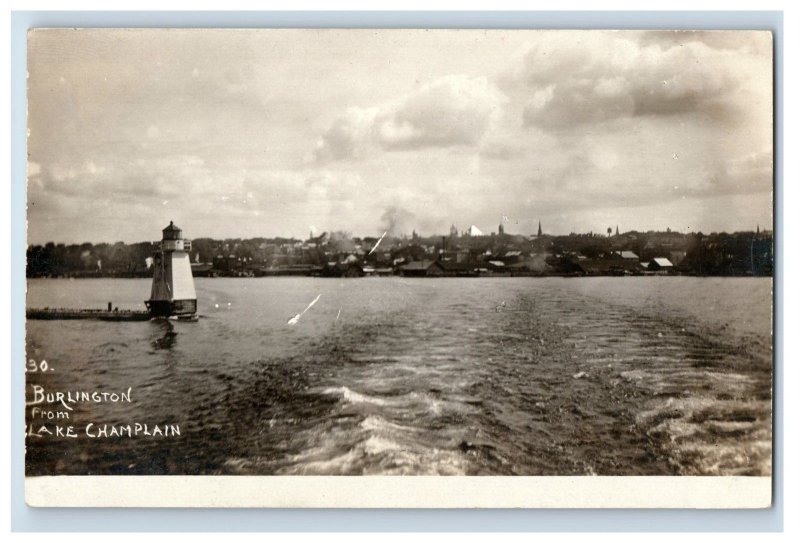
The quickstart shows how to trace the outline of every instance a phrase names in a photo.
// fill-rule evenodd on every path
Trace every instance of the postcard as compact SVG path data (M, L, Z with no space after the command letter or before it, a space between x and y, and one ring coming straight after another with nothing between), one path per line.
M55 507L572 507L759 508L771 505L773 434L773 40L768 31L322 29L31 29L28 34L27 294L25 364L25 486L28 505Z

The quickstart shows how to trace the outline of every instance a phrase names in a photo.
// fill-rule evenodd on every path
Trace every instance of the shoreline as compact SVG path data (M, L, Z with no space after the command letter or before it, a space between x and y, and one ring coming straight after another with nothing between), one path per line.
M759 278L773 278L775 274L703 274L679 272L646 272L625 274L615 273L543 273L528 272L506 273L480 273L441 275L433 276L393 274L369 274L361 276L307 274L272 272L261 275L234 274L206 275L193 275L193 279L257 279L277 277L302 277L326 279L402 278L420 278L429 279L452 278L514 278L521 277L544 278L552 277L569 278L614 277L695 277L742 278L746 277ZM103 274L105 275L53 276L38 276L26 277L26 281L31 280L43 280L58 279L62 280L105 279L146 279L151 280L153 276L133 275L121 275Z

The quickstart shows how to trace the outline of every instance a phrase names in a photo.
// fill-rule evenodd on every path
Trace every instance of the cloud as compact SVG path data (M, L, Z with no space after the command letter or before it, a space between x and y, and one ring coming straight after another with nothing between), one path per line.
M522 147L518 142L512 141L505 141L498 139L487 139L481 146L479 155L483 158L499 160L507 160L522 156L524 151Z
M773 190L773 157L771 151L762 151L740 157L736 157L724 162L702 180L697 186L692 187L692 195L701 196L732 195L737 194L750 194L764 192L769 192Z
M383 112L377 120L378 138L385 148L446 147L459 144L470 145L477 143L490 126L491 121L503 101L503 96L486 77L470 78L463 76L448 76L423 87L409 96L395 107Z
M614 79L602 79L598 81L582 80L572 81L565 85L550 85L534 93L532 99L525 104L523 111L523 120L525 125L547 128L557 128L588 123L596 123L620 117L630 117L635 111L634 99L623 89L618 77Z
M160 198L178 195L187 181L193 181L195 192L205 173L202 160L195 156L177 154L173 156L138 158L127 157L110 162L100 162L93 160L86 160L81 163L71 162L63 162L53 163L50 168L42 173L42 191L54 195L95 197L99 194L110 194L116 200L131 198L150 197Z
M356 173L311 170L303 174L305 181L305 185L307 192L306 197L310 199L327 202L348 201L353 199L366 188L362 177Z
M523 102L522 117L524 125L556 130L626 118L649 116L668 116L683 113L694 113L713 120L734 120L744 105L742 89L747 87L752 75L747 66L748 55L761 55L761 49L733 49L739 35L727 34L729 49L712 48L700 39L681 40L680 36L658 41L649 34L633 33L595 33L553 32L527 46L516 55L512 65L501 77L503 88ZM753 40L753 34L747 34L747 44ZM768 38L769 34L761 34L761 40Z
M728 31L689 31L678 30L674 31L652 31L637 33L638 42L644 45L654 44L666 49L691 43L701 43L711 48L739 51L750 54L767 55L772 46L772 36L768 31L760 32L732 33Z
M424 85L403 97L377 107L367 108L351 108L335 120L318 142L315 154L316 161L337 160L361 157L373 147L389 150L402 150L476 145L497 118L505 97L487 77L470 77L463 75L449 75Z
M378 112L377 108L366 109L353 107L348 109L344 115L336 119L318 142L314 155L317 162L333 161L351 158L360 158L363 151L367 146L372 138L372 133Z

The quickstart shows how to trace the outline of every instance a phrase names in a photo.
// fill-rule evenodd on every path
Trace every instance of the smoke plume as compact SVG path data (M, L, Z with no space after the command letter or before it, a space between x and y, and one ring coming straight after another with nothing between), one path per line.
M381 217L382 225L380 229L382 232L386 232L391 236L399 236L410 233L414 226L414 214L404 209L397 206L388 206Z

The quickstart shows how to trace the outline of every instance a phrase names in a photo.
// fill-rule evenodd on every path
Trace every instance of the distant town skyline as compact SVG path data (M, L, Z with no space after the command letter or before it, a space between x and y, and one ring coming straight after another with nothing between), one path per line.
M310 231L303 235L291 235L278 232L269 232L253 235L244 236L240 235L225 236L215 235L192 236L180 225L176 225L182 230L184 239L211 239L217 241L236 239L246 240L251 239L292 239L303 241L318 238L326 234L335 236L342 233L350 235L352 239L380 239L384 237L384 233L391 238L401 239L406 238L411 240L415 234L421 239L448 237L454 236L451 230L439 232L421 232L415 229L408 232L402 232L398 231L389 236L387 229L378 233L362 234L348 230L324 230ZM607 228L587 231L551 232L543 228L541 234L537 232L519 232L505 228L503 234L509 236L521 236L527 238L545 237L554 238L574 235L583 236L593 235L603 237L620 236L634 232L639 234L658 233L701 234L705 235L720 234L733 234L745 232L762 233L771 233L773 229L773 224L765 225L758 224L753 228L742 228L726 231L680 231L669 228L640 230L634 229L621 229L617 232L616 226L611 227L612 233L608 235ZM128 244L146 242L158 242L160 238L160 233L162 229L158 229L159 233L152 240L146 237L139 239L126 240L116 239L105 239L74 241L66 241L58 239L51 239L38 243L29 242L29 246L51 243L73 245L85 243L100 244L104 243L109 244L123 242ZM458 227L456 237L490 237L499 235L499 223L494 230L483 231L479 234L469 233L470 228L464 229Z
M502 221L507 233L532 235L541 221L545 234L602 233L619 225L620 231L729 232L773 228L772 41L769 32L310 30L36 30L29 35L28 243L33 244L156 240L171 219L191 238L308 237L309 232L346 231L357 237L419 233L425 236L448 233L452 223L462 232L474 224L485 233L495 232Z

